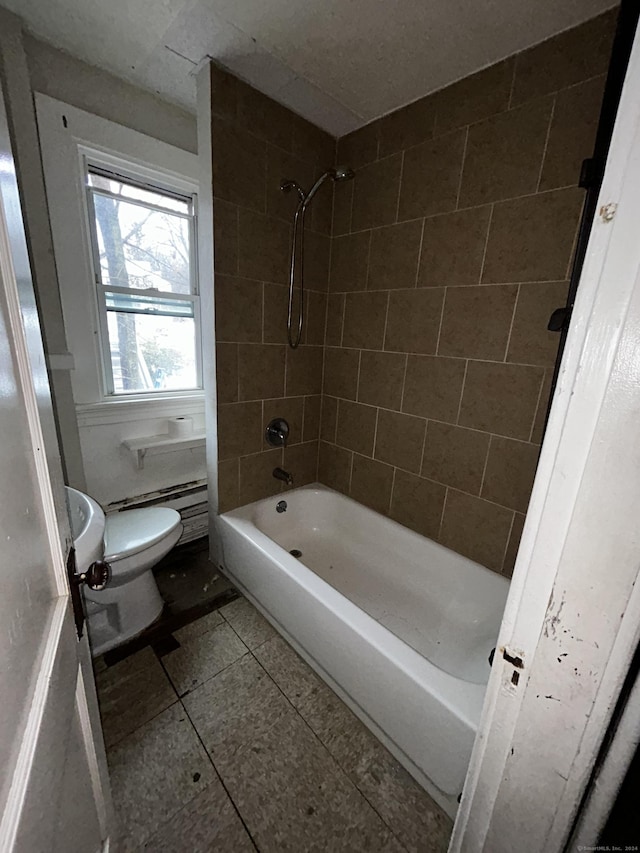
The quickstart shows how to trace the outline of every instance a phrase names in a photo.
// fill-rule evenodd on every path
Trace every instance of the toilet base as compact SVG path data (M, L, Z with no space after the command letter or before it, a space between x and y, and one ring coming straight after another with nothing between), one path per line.
M86 597L87 620L92 656L96 657L126 642L141 632L159 617L164 605L152 572L148 571L121 586L101 591L99 603Z

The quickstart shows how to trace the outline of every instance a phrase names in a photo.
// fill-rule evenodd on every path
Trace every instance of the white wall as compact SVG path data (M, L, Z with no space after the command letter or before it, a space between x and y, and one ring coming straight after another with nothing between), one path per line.
M102 70L76 59L68 54L26 34L23 40L33 91L45 94L98 116L105 118L192 153L197 153L196 116Z
M14 149L20 153L19 172L25 221L29 232L31 259L38 294L51 380L56 397L58 421L69 483L87 491L105 505L198 481L207 481L203 447L148 458L142 471L137 469L129 451L121 446L122 439L165 432L167 418L185 414L193 416L196 429L204 428L203 402L168 403L165 407L154 406L121 416L76 409L72 395L73 361L65 354L70 351L68 318L62 316L59 282L60 273L51 240L49 207L56 201L46 195L34 106L35 94L41 92L145 135L152 149L155 139L192 154L197 149L195 117L181 109L49 46L21 33L20 18L0 10L0 29L6 38L0 40L0 65L11 71L12 102L21 107L13 118Z
M167 431L166 416L188 415L194 419L194 431L202 432L204 428L203 403L167 405L164 411L160 410L124 414L96 413L95 408L78 412L78 424L88 492L106 508L111 504L174 487L206 482L205 446L145 457L143 469L137 469L132 453L122 445L123 440L163 433Z
M180 449L154 456L148 455L141 470L122 441L167 433L167 418L187 415L193 417L195 431L204 431L204 401L202 391L174 396L150 395L137 399L110 398L103 396L97 335L99 325L93 293L93 278L87 229L82 168L80 153L89 150L104 158L120 158L150 177L161 175L168 184L192 193L198 186L198 163L193 154L139 132L37 93L36 107L44 173L68 349L75 360L71 375L87 492L105 506L206 480L205 447ZM211 288L211 279L204 276L200 290Z

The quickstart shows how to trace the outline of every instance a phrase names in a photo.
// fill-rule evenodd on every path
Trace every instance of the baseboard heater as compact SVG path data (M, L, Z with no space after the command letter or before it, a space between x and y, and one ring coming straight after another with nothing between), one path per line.
M197 481L188 484L154 492L110 504L106 508L107 513L151 506L165 506L175 509L180 513L184 529L178 545L187 543L208 535L208 495L206 481Z

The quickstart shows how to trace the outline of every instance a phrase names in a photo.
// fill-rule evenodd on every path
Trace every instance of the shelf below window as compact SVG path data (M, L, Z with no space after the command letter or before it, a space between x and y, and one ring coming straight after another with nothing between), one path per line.
M166 434L162 434L131 439L125 439L120 443L125 447L132 453L137 469L144 469L144 459L148 456L205 446L205 432L195 432L188 436L180 437L171 437Z

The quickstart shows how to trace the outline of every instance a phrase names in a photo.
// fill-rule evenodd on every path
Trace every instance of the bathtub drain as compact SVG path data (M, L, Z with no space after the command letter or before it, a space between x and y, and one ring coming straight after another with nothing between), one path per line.
M292 549L288 552L294 557L299 558L302 556L302 552L298 549Z

